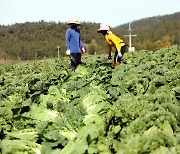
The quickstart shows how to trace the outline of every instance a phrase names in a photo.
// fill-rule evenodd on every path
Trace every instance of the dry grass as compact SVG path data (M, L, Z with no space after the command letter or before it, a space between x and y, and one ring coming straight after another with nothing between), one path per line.
M0 64L10 64L14 63L14 60L6 59L0 59Z

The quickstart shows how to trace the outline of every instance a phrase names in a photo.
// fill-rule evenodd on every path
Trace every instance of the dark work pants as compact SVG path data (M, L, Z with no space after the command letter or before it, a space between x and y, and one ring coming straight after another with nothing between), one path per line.
M81 53L71 53L70 55L71 65L71 69L74 71L77 67L80 63L81 65Z
M122 58L126 50L127 45L125 45L121 47L121 51L120 51L122 55L122 57L119 57L118 55L118 51L116 50L114 57L114 63L118 62L121 63Z

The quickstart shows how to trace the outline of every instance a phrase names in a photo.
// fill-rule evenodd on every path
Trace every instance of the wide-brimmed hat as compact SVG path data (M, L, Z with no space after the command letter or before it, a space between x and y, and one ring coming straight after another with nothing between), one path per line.
M98 32L103 31L107 31L105 30L109 31L110 29L108 25L103 23L102 24L101 22L100 27L97 31Z
M71 21L68 22L68 25L74 25L72 24L81 25L77 18L72 18Z

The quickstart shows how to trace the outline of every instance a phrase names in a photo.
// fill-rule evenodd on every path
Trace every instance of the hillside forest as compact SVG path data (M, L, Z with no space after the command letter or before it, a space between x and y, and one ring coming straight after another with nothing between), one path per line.
M65 42L65 34L68 27L67 23L59 22L48 22L41 20L43 21L35 22L17 23L13 25L0 25L0 59L15 59L24 60L37 58L40 59L44 58L57 57L58 45L59 47L60 56L65 56L66 47ZM157 16L143 19L131 22L132 34L136 34L138 36L132 38L132 44L136 49L137 51L143 49L148 50L155 51L163 47L168 47L172 45L176 45L180 43L180 12L172 14L163 16ZM87 54L92 55L96 54L99 55L107 52L106 45L103 38L97 31L99 27L100 23L82 22L82 26L78 28L81 30L81 38L85 47L87 51ZM124 24L116 27L111 27L111 31L128 43L128 37L123 36L128 34L128 24Z

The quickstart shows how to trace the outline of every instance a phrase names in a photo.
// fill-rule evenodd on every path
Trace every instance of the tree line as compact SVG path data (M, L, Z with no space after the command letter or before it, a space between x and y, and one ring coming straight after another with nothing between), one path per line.
M11 59L29 59L49 57L57 57L57 51L58 45L60 48L60 55L65 56L66 47L65 40L65 34L68 27L67 23L61 23L40 21L38 22L29 22L23 23L6 26L0 25L0 58ZM132 22L133 33L138 35L132 39L132 43L136 50L140 50L145 49L154 51L160 48L173 45L179 43L180 39L180 12L175 14L166 16L156 17L144 19L137 21ZM99 23L83 22L80 28L81 34L81 38L84 44L88 54L100 54L107 53L107 48L102 36L96 32L100 25ZM128 38L123 36L129 32L127 32L128 28L127 24L111 28L112 32L121 37L124 41L128 42ZM148 22L150 24L142 24Z

